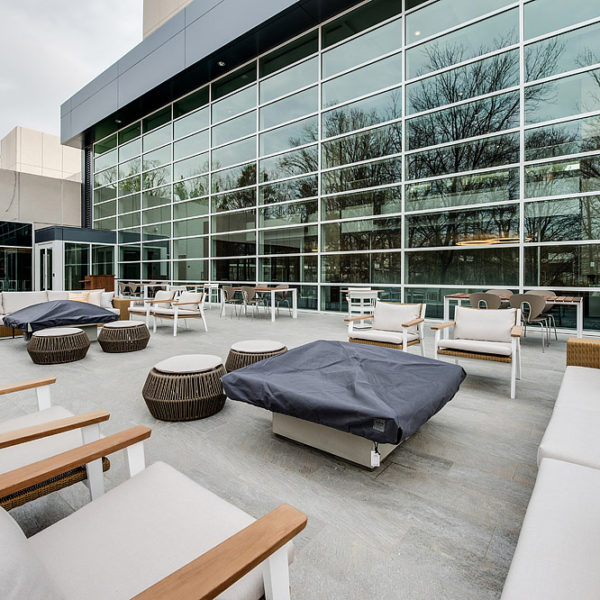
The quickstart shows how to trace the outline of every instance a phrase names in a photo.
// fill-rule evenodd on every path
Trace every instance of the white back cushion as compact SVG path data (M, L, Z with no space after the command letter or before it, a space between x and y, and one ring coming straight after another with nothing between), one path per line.
M41 292L3 292L3 302L5 314L10 314L27 307L33 305L48 301L47 293L45 291Z
M47 293L49 302L50 301L54 301L67 300L68 298L68 292L66 291L48 290Z
M160 290L156 292L154 299L156 301L160 301L162 300L166 302L162 303L158 303L160 304L158 305L163 304L166 306L170 305L170 303L173 298L174 294L172 291Z
M477 309L462 307L457 307L455 314L456 325L454 329L454 338L459 339L478 340L496 342L511 342L511 329L515 324L515 309Z
M402 323L410 321L420 316L421 304L393 304L381 302L377 302L375 307L373 325L374 329L389 331L403 331ZM417 333L417 326L413 326L407 330L412 333Z
M189 306L183 307L188 310L192 310L197 307L198 303L202 302L203 297L203 293L185 291L181 293L181 294L178 300L179 303L187 303L192 302L196 303L196 306L188 305Z
M5 600L58 600L64 598L55 587L42 563L30 546L23 532L17 524L4 509L0 508L0 599Z
M112 309L113 307L112 301L114 297L114 291L112 292L103 292L102 294L101 301L101 305L103 308Z
M88 303L95 305L100 307L101 305L103 290L91 290L88 296Z

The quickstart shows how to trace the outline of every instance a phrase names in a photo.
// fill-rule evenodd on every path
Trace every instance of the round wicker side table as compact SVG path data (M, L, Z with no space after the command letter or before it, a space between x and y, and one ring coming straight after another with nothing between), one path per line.
M126 320L107 323L102 328L98 336L98 341L104 352L111 353L133 352L145 349L150 338L150 334L146 325L140 321Z
M213 415L222 409L226 399L220 379L226 372L220 356L196 354L175 356L160 362L151 369L142 391L142 395L151 414L158 419L168 421L181 421L201 419Z
M246 340L237 342L232 345L225 364L225 369L229 372L245 367L265 359L287 352L287 347L280 342L271 340Z
M78 328L51 328L34 332L27 346L27 350L33 362L37 364L58 364L71 362L83 359L86 355L90 345L90 342L85 332Z

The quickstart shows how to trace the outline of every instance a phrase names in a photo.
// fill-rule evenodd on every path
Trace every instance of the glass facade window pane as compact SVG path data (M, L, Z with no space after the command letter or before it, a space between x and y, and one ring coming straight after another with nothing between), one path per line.
M117 162L117 151L116 149L99 156L94 159L94 168L95 172L97 172L108 167L114 166Z
M116 218L108 218L100 221L94 220L94 228L104 230L115 230L117 227L117 222Z
M402 108L401 89L393 89L337 108L323 113L322 117L323 137L328 137L350 132L383 122L397 119L402 116Z
M79 244L66 242L64 246L64 259L65 263L64 270L64 285L66 290L78 290L83 289L83 281L86 275L90 274L90 244Z
M402 19L397 19L393 21L359 36L349 41L323 53L322 60L322 72L324 78L348 69L353 66L393 51L400 48L402 37Z
M144 152L148 151L165 144L171 141L172 137L172 130L171 125L166 125L158 129L154 130L150 133L146 134L142 137L142 144Z
M141 225L140 224L140 212L131 212L133 213L123 214L118 217L118 224L119 228L127 228Z
M464 211L440 212L416 215L408 217L406 223L407 233L406 248L481 245L514 244L519 242L519 208L517 204L508 205Z
M237 139L256 132L256 111L254 110L218 125L212 128L212 142L213 146L217 146L223 144L232 140Z
M122 162L138 156L141 154L141 139L138 138L124 145L119 147L118 151L119 157L119 161Z
M256 106L257 101L256 92L256 84L220 100L212 105L212 122L215 123L226 119Z
M351 284L365 282L391 284L400 283L400 279L402 256L401 252L385 253L372 253L329 255L322 256L322 282Z
M417 183L406 186L406 211L440 208L472 204L480 204L515 200L519 198L519 174L518 169L511 169L480 173Z
M318 217L318 202L315 200L312 201L270 205L259 210L259 227L276 227L286 225L315 222Z
M141 267L139 263L125 263L123 264L119 264L119 278L126 281L133 281L141 279Z
M588 112L600 109L600 69L599 69L528 87L525 92L525 116L527 124L536 123Z
M142 220L143 224L149 224L163 221L167 221L171 219L171 208L172 207L168 206L161 207L143 211L142 214Z
M408 275L408 283L415 284L455 284L460 281L462 285L518 287L519 280L519 248L504 248L495 246L490 248L407 252L406 257L406 271Z
M519 162L519 134L510 134L481 139L476 141L468 142L412 154L407 157L408 179L418 179L432 177L439 175L487 168Z
M318 177L314 175L307 177L302 177L285 181L279 183L264 185L259 188L259 204L268 204L310 197L318 195Z
M144 262L142 265L142 279L146 280L168 280L170 276L170 264L167 262Z
M256 226L256 210L249 210L247 211L229 212L216 215L212 217L212 227L214 232L225 232L250 229L254 229Z
M192 120L198 118L200 111L195 110L209 103L209 85L192 93L173 103L173 118L177 118L194 111ZM200 127L196 127L198 130ZM188 131L193 131L193 129Z
M208 214L209 210L209 200L207 196L206 198L201 198L186 202L175 204L173 208L174 219L179 219Z
M409 49L406 53L407 69L407 80L417 77L502 48L518 42L519 20L518 10L514 9L470 25Z
M114 246L96 245L92 245L92 274L97 275L111 275L115 273L114 262Z
M317 252L318 248L318 226L310 225L304 227L266 230L259 232L259 254L289 254Z
M180 259L193 258L209 258L209 237L199 237L183 239L174 241L174 258Z
M135 176L130 178L120 181L118 185L118 192L119 196L126 195L132 193L141 191L141 180L140 176Z
M600 196L588 196L582 197L525 203L525 242L542 242L580 240L600 240Z
M117 181L118 177L117 168L115 167L110 168L95 174L94 179L94 186L99 187Z
M173 278L177 281L198 281L202 282L208 280L209 274L208 261L196 260L183 260L173 262Z
M262 159L259 164L260 174L260 181L265 182L293 176L318 170L318 151L316 145L285 153L266 159Z
M271 127L280 123L289 121L317 111L318 109L318 87L313 87L278 101L272 103L260 109L260 125L261 129Z
M94 157L97 158L101 155L106 153L112 150L117 147L117 136L118 135L114 134L94 144L93 148L94 152Z
M322 226L322 233L321 242L323 251L329 252L333 251L382 250L396 249L402 246L401 230L402 231L401 217L392 217L381 219L366 219L337 223L330 223Z
M600 244L587 244L585 245L532 246L525 247L525 285L529 286L555 288L563 286L574 287L597 287L600 281Z
M118 144L120 145L125 144L141 135L141 120L132 124L118 132Z
M145 189L163 185L171 182L171 164L142 174L142 188Z
M173 185L173 200L176 202L202 196L207 195L209 191L209 181L208 176L204 176L176 182Z
M212 83L212 97L213 101L217 100L243 87L256 80L256 76L257 66L255 61L230 73ZM229 101L233 95L228 98Z
M254 283L256 280L256 262L254 258L238 258L236 259L218 259L212 261L212 279L216 281L231 282L247 282Z
M408 149L413 149L431 146L466 138L475 137L513 128L518 127L520 116L520 103L519 92L515 91L437 111L406 121Z
M142 204L143 208L150 208L164 204L170 203L171 199L171 185L167 185L162 187L156 188L142 193Z
M193 132L208 127L209 123L209 111L208 106L174 122L174 138L176 139Z
M94 211L94 217L100 219L115 215L116 213L116 201L112 201L106 203L100 204L95 206Z
M238 163L245 162L256 157L256 137L255 136L227 145L212 151L212 168L217 169Z
M299 89L317 81L318 77L318 58L314 57L282 72L272 76L260 82L260 102L264 103Z
M163 125L171 120L171 107L167 106L146 117L142 121L142 131L145 133L152 131Z
M318 278L318 260L317 256L274 256L259 259L261 279L275 283L280 282L317 282ZM291 307L292 301L290 296L289 301Z
M155 241L145 242L142 246L142 261L161 261L168 260L170 257L169 246L170 242L157 240Z
M184 179L207 172L209 169L209 163L208 152L174 163L173 168L174 181L178 181Z
M209 146L209 134L208 130L206 130L177 141L173 145L173 158L176 160L188 156L202 152L207 150Z
M169 239L171 236L171 223L162 223L156 224L147 225L142 227L142 239L147 249L149 242L160 247L165 249L165 257L168 257L169 243ZM155 244L160 240L160 244Z
M234 256L241 256L254 255L256 250L256 233L253 231L250 232L230 233L225 233L212 236L212 249L213 255L217 257Z
M98 203L115 198L117 194L117 184L113 184L105 187L99 188L94 190L94 203Z
M400 212L402 207L401 196L401 186L376 190L322 198L322 220L328 220L357 217L362 216L381 215L391 213Z
M265 77L308 56L318 51L318 38L319 32L315 30L272 52L259 60L259 71L261 77Z
M139 242L141 241L140 228L132 229L131 230L121 231L118 232L118 244L129 244L125 248L133 249L133 251L139 252ZM118 260L124 260L122 257Z
M322 176L322 193L338 193L355 189L359 189L400 182L402 173L402 161L398 158L394 158L345 168L337 170L324 172Z
M596 4L587 0L573 0L568 3L557 3L552 0L536 0L526 4L524 8L524 27L525 39L533 38L598 16L598 8Z
M318 135L318 123L316 115L293 123L269 131L265 133L260 134L260 152L261 156L279 152L290 148L317 141Z
M567 194L575 194L600 190L600 156L591 157L529 166L525 168L525 197L540 197Z
M586 118L525 130L525 160L532 160L596 150L600 148L600 115Z
M123 197L118 200L119 213L121 214L134 211L136 210L140 210L140 194L138 193L129 196Z
M158 149L145 154L144 155L142 160L143 164L143 171L156 168L167 163L171 162L171 146L169 145Z
M394 154L402 152L402 131L401 122L348 136L322 143L322 164L323 168L333 167Z
M253 185L256 183L256 163L252 162L247 164L216 172L212 176L212 182L213 192L219 192L246 186Z
M141 161L139 158L135 158L119 165L118 172L119 179L130 177L140 172L141 170Z
M5 246L26 246L31 247L33 239L32 234L33 228L31 224L5 221L0 221L0 245Z
M378 90L401 82L402 74L402 54L397 54L365 66L323 83L322 88L322 107L326 108Z
M209 233L209 222L207 217L202 218L188 219L190 220L174 222L173 227L173 237L183 237L203 235Z
M236 191L227 194L215 195L211 197L212 212L221 212L256 206L256 189L254 188Z

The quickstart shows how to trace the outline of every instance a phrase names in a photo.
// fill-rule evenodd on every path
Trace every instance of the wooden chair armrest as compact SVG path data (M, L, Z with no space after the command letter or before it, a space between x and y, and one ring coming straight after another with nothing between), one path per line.
M131 600L163 600L167 598L176 598L180 600L209 600L213 599L283 546L306 527L307 516L289 505L281 505L252 524L136 596Z
M431 326L432 331L433 330L440 330L446 328L455 326L455 321L451 321L447 322Z
M147 304L163 303L166 304L171 302L174 300L163 300L147 299L143 299L143 302Z
M523 330L522 326L513 326L511 329L511 337L521 337L522 335Z
M172 302L171 304L174 306L179 306L194 305L198 305L203 301L198 301L200 302L187 302L183 303L177 302Z
M144 440L150 437L151 430L143 426L136 426L126 430L87 444L8 472L0 474L0 498L32 486L52 478Z
M109 420L110 413L103 410L99 410L80 415L59 419L45 423L18 429L8 432L0 434L0 449L39 439L53 435L95 424Z
M49 385L53 384L57 381L55 377L47 377L33 380L31 380L24 382L0 387L0 395L31 389Z
M402 327L411 327L420 323L424 322L424 319L419 317L405 323L402 323Z
M360 321L361 320L373 318L375 316L372 314L370 315L366 315L350 318L345 318L344 320L345 322L349 322Z

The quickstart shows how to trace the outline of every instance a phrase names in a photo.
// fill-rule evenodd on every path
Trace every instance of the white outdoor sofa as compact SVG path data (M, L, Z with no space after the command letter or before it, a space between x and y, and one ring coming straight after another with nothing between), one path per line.
M522 527L518 543L502 595L502 600L556 600L560 599L597 600L600 596L600 571L597 566L600 549L600 380L600 359L595 368L571 365L567 367L550 421L538 450L539 471ZM600 340L569 340L569 343L597 343L600 358Z

